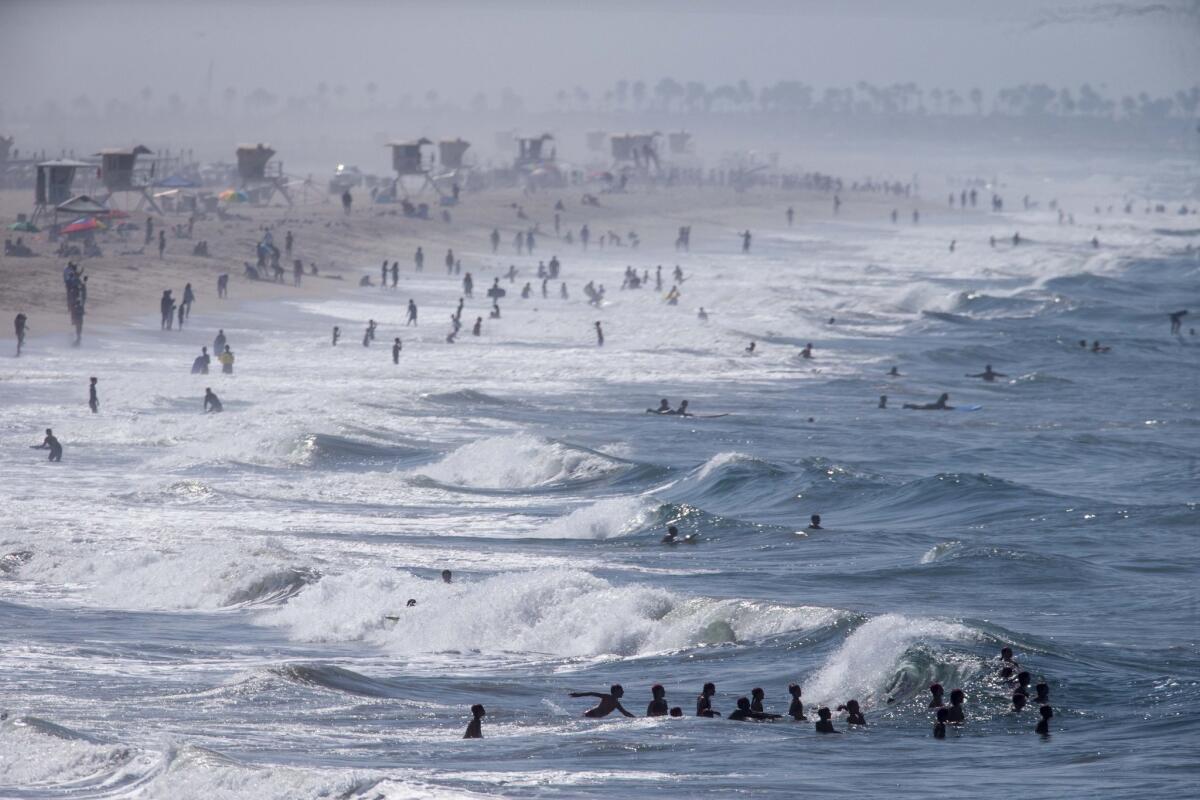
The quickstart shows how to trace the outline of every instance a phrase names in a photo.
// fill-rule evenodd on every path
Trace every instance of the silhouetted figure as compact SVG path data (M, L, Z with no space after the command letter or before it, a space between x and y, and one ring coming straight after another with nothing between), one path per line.
M89 399L88 404L92 413L98 413L99 405L97 390L97 377L91 377L89 387Z
M484 706L480 704L475 704L471 706L472 718L468 725L464 734L463 739L479 739L483 738L481 727L481 722L486 713Z

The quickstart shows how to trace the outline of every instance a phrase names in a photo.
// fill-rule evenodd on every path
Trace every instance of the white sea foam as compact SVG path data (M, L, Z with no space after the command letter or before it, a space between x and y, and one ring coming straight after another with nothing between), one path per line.
M664 590L638 586L618 586L585 572L574 570L540 570L499 575L476 582L458 582L448 585L392 570L372 569L324 578L278 609L264 613L264 621L287 627L292 637L307 641L348 641L365 639L392 652L408 654L477 651L494 654L518 653L568 657L612 655L631 656L717 643L750 641L778 634L821 627L835 622L843 612L817 607L791 606L737 600L683 597ZM417 600L416 607L405 607L409 597Z
M488 437L461 446L433 465L422 468L419 472L442 483L474 488L493 489L527 489L566 482L593 479L624 468L620 462L589 452L526 434L521 433L506 436Z

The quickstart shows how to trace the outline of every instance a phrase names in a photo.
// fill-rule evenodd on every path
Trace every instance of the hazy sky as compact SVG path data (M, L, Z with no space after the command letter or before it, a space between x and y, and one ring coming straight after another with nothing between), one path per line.
M159 0L0 0L0 107L13 111L53 95L63 104L86 92L98 105L111 96L131 98L149 84L159 100L175 90L190 104L205 93L211 63L213 104L227 85L243 91L262 86L282 95L311 93L319 81L343 85L358 98L369 80L378 83L380 102L390 102L407 93L419 98L430 88L463 103L479 88L492 94L507 85L540 106L558 89L580 84L594 92L621 78L700 80L711 85L745 78L756 85L781 79L802 80L819 86L914 81L926 86L987 89L1040 80L1056 85L1106 84L1114 95L1143 89L1161 93L1200 82L1200 0L1153 2L1061 2L941 0L814 0L810 1L744 0L672 2L622 0L579 2L431 0L420 2L193 1Z

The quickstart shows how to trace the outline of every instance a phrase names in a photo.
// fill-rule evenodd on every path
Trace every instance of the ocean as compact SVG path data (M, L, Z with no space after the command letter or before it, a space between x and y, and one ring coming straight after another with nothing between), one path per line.
M1200 223L1139 210L1059 225L1051 211L932 216L918 226L817 219L757 232L749 255L732 229L697 226L691 254L648 240L639 251L549 245L534 258L466 249L459 255L477 283L457 344L444 342L460 287L432 252L421 276L403 259L399 291L346 287L331 299L246 303L218 300L206 284L183 332L160 332L154 310L124 326L89 331L80 350L35 323L25 356L0 362L0 474L5 510L0 543L0 798L227 798L590 797L996 796L997 791L1029 798L1194 796L1200 773L1200 657L1197 635L1200 340L1187 330L1200 322ZM810 721L752 724L694 717L695 696L711 680L720 712L762 686L768 711L786 712L788 683L800 683ZM616 682L639 718L657 682L685 717L587 720L571 691L603 691ZM1052 697L1051 736L1036 736L1037 707L1013 714L996 658L1005 645ZM928 686L964 689L968 724L934 740ZM627 265L683 269L678 307L652 289L618 290ZM190 376L190 361L223 328L237 357L235 375ZM853 698L863 705L869 726L821 737L810 719ZM572 296L542 298L533 270L557 251ZM493 321L482 291L512 263L522 270ZM61 465L29 449L49 426L66 446ZM644 414L663 398L688 401L696 419ZM483 741L461 740L473 702L486 706ZM911 411L943 393L972 411ZM608 287L605 307L589 308L581 289L591 279ZM1191 306L1181 337L1168 335L1168 312ZM101 413L87 411L87 376L99 376ZM659 541L669 523L697 540L668 547ZM224 414L200 413L206 385L222 398ZM403 325L409 296L422 307L419 327ZM1005 376L992 383L966 377L988 364ZM376 343L360 345L367 318L380 324ZM399 366L390 361L393 336L404 339Z

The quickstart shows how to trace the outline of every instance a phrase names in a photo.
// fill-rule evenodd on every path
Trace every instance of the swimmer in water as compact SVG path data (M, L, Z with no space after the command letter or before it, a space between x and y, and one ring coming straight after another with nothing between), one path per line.
M701 694L697 697L696 710L696 716L709 718L722 716L720 713L712 708L711 699L715 694L715 684L711 683L704 683Z
M666 544L675 544L679 542L678 534L679 535L677 527L673 525L669 525L666 535L662 538L661 543Z
M838 706L837 711L847 711L847 725L866 726L866 722L865 717L861 711L860 706L857 700L848 700L845 705Z
M939 683L934 683L929 688L932 698L929 704L929 708L944 708L944 687Z
M452 581L452 574L451 570L447 569L443 569L440 575L443 582L449 585Z
M993 365L987 364L984 371L982 373L974 374L966 374L965 377L972 377L981 378L986 382L994 382L997 377L1007 377L1007 375L993 371L992 366Z
M745 352L750 355L754 355L756 348L756 341L751 341L749 345L745 348Z
M828 707L821 707L818 711L818 719L815 725L816 732L824 734L830 734L841 733L834 728L831 720L832 714Z
M956 689L951 692L950 698L951 706L949 710L948 721L954 724L961 724L965 723L965 712L963 706L965 699L965 695L961 689Z
M1020 693L1028 697L1030 693L1030 687L1031 677L1030 673L1026 671L1022 671L1017 676L1017 680L1018 684L1015 691Z
M819 514L813 514L810 518L810 523L807 527L808 530L823 530L821 523L821 518Z
M804 347L800 353L800 357L807 359L813 358L812 350L813 346L812 343L806 343L805 347Z
M1035 732L1044 736L1049 736L1049 721L1054 715L1052 707L1048 705L1042 705L1039 709L1039 713L1041 717L1035 728Z
M204 401L204 409L205 413L219 413L223 411L223 407L217 395L207 386Z
M1111 351L1111 347L1107 346L1102 346L1097 339L1093 344L1091 348L1091 352L1096 353L1106 353Z
M944 708L939 708L936 715L936 721L933 730L933 737L937 739L942 739L946 738L946 724L948 720L948 711Z
M1047 705L1049 702L1049 686L1043 681L1036 685L1035 689L1036 693L1035 701L1041 705Z
M804 715L804 711L802 699L802 689L798 684L793 683L788 686L788 692L792 699L789 706L788 715L795 721L806 721L807 719Z
M887 374L891 377L897 377L902 375L898 371L898 367L893 365Z
M670 709L669 716L673 718L682 717L683 715L683 711L681 707L676 706Z
M757 721L778 719L782 715L759 712L752 710L750 701L747 697L742 697L737 700L737 709L729 715L728 719L735 721Z
M660 406L656 409L646 409L646 413L657 414L669 414L671 411L667 397L660 400Z
M881 395L879 400L878 407L880 409L887 409L887 403L888 395Z
M647 707L646 716L650 717L663 716L668 714L668 704L665 698L665 688L660 684L656 684L651 687L652 699Z
M1011 697L1012 707L1012 711L1018 713L1022 711L1028 702L1026 694L1019 691L1014 691Z
M482 718L486 715L486 711L483 705L479 704L475 704L471 707L472 719L469 723L464 734L463 739L479 739L483 738L481 727Z
M1006 646L1001 649L999 660L1000 660L1001 665L1006 665L1013 668L1019 667L1019 663L1014 660L1012 648Z
M584 717L595 718L601 718L607 716L615 710L619 711L626 717L635 717L620 704L620 699L624 693L623 687L617 683L610 687L610 693L586 692L572 692L569 696L574 698L583 697L596 697L599 701L596 706L584 712Z
M1172 335L1176 335L1180 334L1181 330L1182 317L1188 314L1187 309L1174 312L1168 314L1170 321L1170 332Z
M759 712L763 712L763 702L765 698L765 693L763 689L757 687L752 689L750 706L752 711Z
M903 409L920 410L953 410L953 406L948 405L949 393L943 393L934 403L918 404L905 403Z

